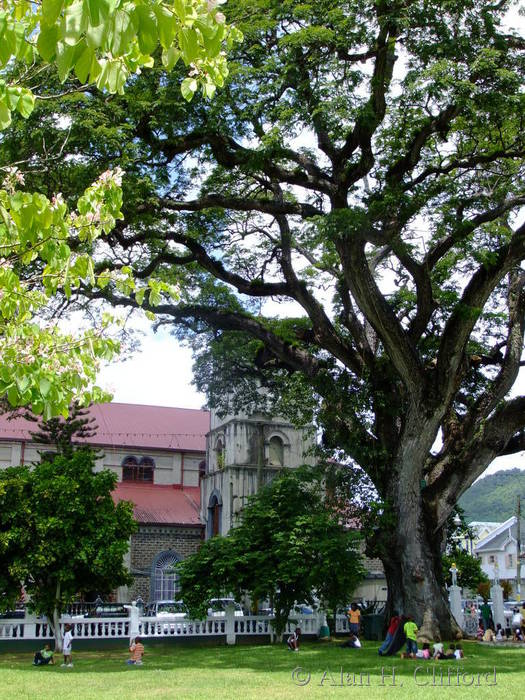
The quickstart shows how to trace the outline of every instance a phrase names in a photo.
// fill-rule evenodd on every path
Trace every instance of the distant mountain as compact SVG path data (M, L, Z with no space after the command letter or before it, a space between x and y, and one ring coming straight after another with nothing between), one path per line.
M459 500L459 505L464 511L467 522L476 521L483 521L502 522L516 514L517 495L525 496L525 470L515 469L501 471L484 477L472 485ZM522 498L522 518L525 513L525 498Z

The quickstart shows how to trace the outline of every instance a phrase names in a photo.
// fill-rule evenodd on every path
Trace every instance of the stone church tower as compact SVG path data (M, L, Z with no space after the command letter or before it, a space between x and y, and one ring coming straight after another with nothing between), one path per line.
M248 497L256 493L261 486L267 483L283 468L296 468L306 463L312 464L313 458L308 452L314 443L312 432L294 428L289 422L260 413L220 416L212 409L210 431L207 436L207 448L206 471L201 480L201 517L204 524L206 540L215 534L226 535L235 522Z

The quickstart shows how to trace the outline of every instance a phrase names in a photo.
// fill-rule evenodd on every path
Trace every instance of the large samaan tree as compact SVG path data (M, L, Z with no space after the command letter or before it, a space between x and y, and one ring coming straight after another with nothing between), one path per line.
M525 227L519 213L524 204L524 39L501 24L512 3L498 0L315 0L229 0L226 13L245 33L245 42L233 52L227 87L210 103L200 98L186 106L175 87L176 78L155 71L138 79L123 97L78 96L68 108L74 121L66 148L75 156L52 170L66 191L85 169L123 163L126 222L109 234L112 249L99 268L135 266L135 287L128 296L109 286L92 294L118 305L142 305L193 339L200 337L199 380L218 402L217 378L221 373L230 392L246 401L254 396L246 376L262 381L280 400L280 408L312 409L328 447L339 450L360 465L372 479L383 503L368 549L382 557L388 581L390 605L414 616L433 638L455 631L443 587L441 560L446 521L457 499L496 456L524 448L525 397L510 395L519 371L523 348ZM48 144L62 142L51 130L49 102L32 117L32 132ZM164 299L154 280L178 281L180 300ZM20 146L25 138L15 133L4 142ZM289 301L286 319L274 302Z

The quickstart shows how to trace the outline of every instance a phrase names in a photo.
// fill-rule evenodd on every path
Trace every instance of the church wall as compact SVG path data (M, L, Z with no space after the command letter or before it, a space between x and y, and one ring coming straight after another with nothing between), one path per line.
M132 535L130 549L130 560L131 571L135 574L133 583L129 588L129 599L135 599L140 596L145 603L150 601L150 590L152 567L154 560L160 553L171 550L180 555L183 559L196 552L202 541L202 527L187 527L147 525L140 525L138 532Z
M154 478L154 484L165 485L180 484L184 473L184 486L199 486L199 464L205 457L205 453L184 453L184 466L181 452L137 449L133 447L127 448L116 448L108 447L96 451L100 455L96 461L96 470L109 469L117 475L118 482L122 480L122 463L127 456L135 456L139 461L143 457L152 457L155 463ZM20 465L23 457L24 464L30 465L41 461L39 452L52 451L53 447L29 442L9 442L0 443L0 468Z

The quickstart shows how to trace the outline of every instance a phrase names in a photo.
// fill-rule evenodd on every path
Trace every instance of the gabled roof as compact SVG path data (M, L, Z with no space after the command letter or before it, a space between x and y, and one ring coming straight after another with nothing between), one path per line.
M517 525L517 520L516 516L512 516L496 528L476 544L475 549L477 552L481 549L490 549L491 547L500 548L502 543L506 543L507 539L505 536L501 539L500 535L505 535L508 530L513 528Z
M112 494L114 502L125 501L131 501L134 505L134 517L137 522L143 524L190 526L201 526L199 515L200 491L199 487L187 487L183 488L171 486L146 484L139 482L118 482Z
M89 408L89 415L95 419L98 429L95 436L86 441L93 446L102 447L119 447L182 451L204 452L206 448L206 436L210 426L210 411L201 410L117 403L95 404ZM31 433L37 430L37 424L19 417L12 420L5 414L0 416L0 441L31 441Z

